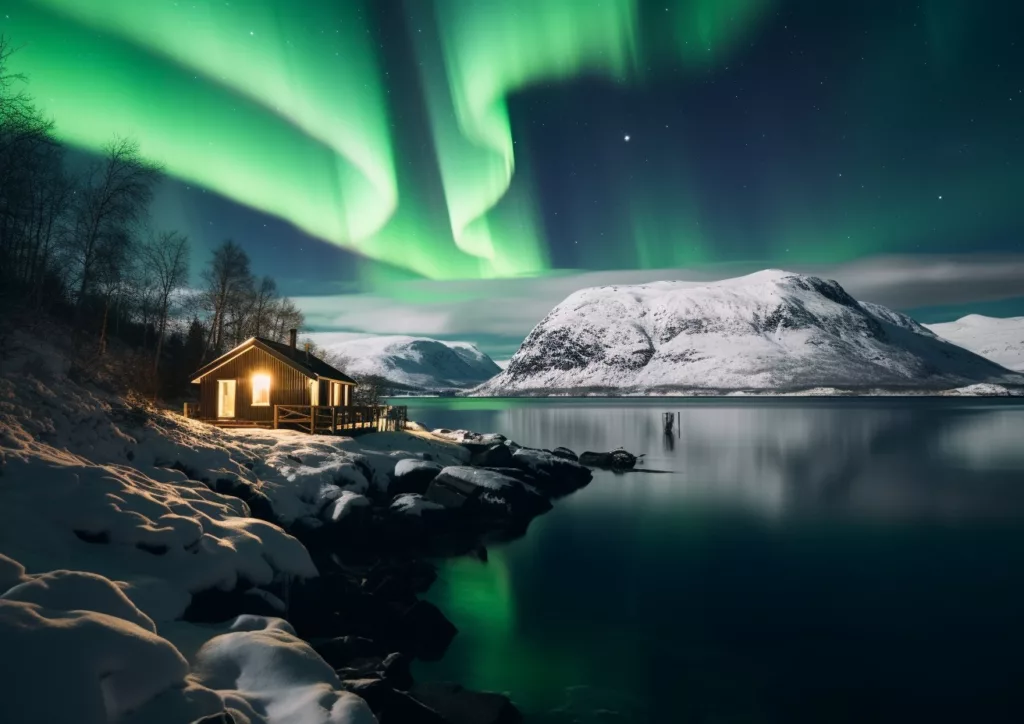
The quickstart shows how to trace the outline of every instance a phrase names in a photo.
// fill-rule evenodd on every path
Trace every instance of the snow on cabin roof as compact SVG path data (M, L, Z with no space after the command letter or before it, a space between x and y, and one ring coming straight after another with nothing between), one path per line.
M192 382L197 383L205 376L220 366L230 358L242 353L251 347L260 348L312 379L327 379L353 385L357 384L355 380L333 366L304 350L264 338L252 337L228 352L213 360L192 375Z

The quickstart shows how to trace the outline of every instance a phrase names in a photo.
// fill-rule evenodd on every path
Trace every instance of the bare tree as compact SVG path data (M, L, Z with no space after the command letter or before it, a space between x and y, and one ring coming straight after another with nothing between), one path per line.
M188 277L189 244L187 237L170 230L152 238L143 250L143 259L155 283L156 331L156 345L153 369L155 374L159 368L160 356L170 314L173 293L186 284Z
M289 329L301 329L305 324L304 316L291 299L285 297L280 299L273 307L268 330L268 336L274 340L280 342L286 341Z
M254 288L252 315L252 336L267 336L270 332L270 326L273 309L277 299L277 288L274 279L265 275L260 282L259 286Z
M106 148L104 161L92 170L85 186L79 194L76 224L71 244L79 276L77 301L79 312L83 309L96 277L98 263L103 259L117 258L122 254L117 248L130 238L130 228L143 218L153 194L153 187L160 174L160 168L143 160L136 141L116 137Z
M239 302L251 284L250 260L244 250L232 240L226 240L214 251L209 268L203 272L203 279L206 285L205 298L207 309L211 316L210 327L206 346L208 356L221 352L225 338L225 330L231 317L235 316L235 312L240 306Z

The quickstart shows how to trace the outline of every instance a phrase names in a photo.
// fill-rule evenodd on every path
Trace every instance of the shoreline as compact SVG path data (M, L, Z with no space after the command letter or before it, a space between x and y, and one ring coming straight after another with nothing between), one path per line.
M438 608L421 597L437 577L431 558L474 553L484 558L489 542L523 536L532 519L552 508L552 501L589 483L592 472L567 457L516 445L499 435L423 431L371 433L355 438L310 435L293 431L220 430L142 405L92 384L70 380L61 354L36 343L0 377L0 643L39 653L20 662L18 685L0 699L0 718L64 720L72 714L84 724L116 718L127 723L241 722L278 724L302 714L332 724L407 722L504 724L522 720L518 711L504 695L468 691L456 684L414 683L410 662L441 658L457 630ZM56 661L76 690L66 697L45 697ZM92 658L74 651L113 651L103 673L93 672ZM100 702L91 693L108 687L123 680ZM79 629L92 631L83 645Z

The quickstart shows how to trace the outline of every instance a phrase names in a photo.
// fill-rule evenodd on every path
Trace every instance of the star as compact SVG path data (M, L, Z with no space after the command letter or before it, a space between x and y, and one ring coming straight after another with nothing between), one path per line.
M624 136L624 140L625 142L629 142L631 137L628 134Z
M943 199L943 196L942 195L938 195L938 199L941 200Z

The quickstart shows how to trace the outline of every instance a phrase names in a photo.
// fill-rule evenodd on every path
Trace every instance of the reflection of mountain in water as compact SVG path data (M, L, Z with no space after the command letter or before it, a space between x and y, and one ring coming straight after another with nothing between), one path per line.
M671 475L600 476L575 505L706 502L747 507L774 514L830 512L878 517L918 517L947 520L969 517L1024 517L1024 488L1018 484L1024 463L1019 431L1024 428L1024 406L952 406L946 401L899 401L841 401L793 403L712 403L680 405L679 433L671 449L665 443L659 406L591 403L542 404L509 409L495 415L494 428L520 442L548 447L563 445L576 450L606 450L621 446L635 453L646 453L645 467L673 471Z

